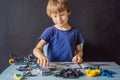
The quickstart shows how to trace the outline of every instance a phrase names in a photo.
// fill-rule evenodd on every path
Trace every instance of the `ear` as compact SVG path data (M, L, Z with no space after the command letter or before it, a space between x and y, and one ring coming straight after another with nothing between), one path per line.
M67 14L70 15L72 13L70 12Z

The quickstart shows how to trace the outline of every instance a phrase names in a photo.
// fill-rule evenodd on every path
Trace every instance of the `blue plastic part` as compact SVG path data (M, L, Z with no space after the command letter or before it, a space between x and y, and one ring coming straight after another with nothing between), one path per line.
M110 70L106 70L100 69L100 74L101 72L100 76L113 77L114 74L116 74L114 71ZM87 69L92 70L94 70L98 68L91 67L87 67Z
M111 70L102 70L101 68L100 72L101 70L101 76L112 77L113 77L113 74L117 74L113 71Z

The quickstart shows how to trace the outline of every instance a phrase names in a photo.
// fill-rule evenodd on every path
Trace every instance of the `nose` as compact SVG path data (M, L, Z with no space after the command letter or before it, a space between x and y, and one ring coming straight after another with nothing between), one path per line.
M59 17L58 15L57 20L61 20L62 19L60 15Z

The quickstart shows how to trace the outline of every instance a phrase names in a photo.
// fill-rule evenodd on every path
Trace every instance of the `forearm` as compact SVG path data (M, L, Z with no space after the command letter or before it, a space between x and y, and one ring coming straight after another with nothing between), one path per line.
M34 48L33 51L33 53L35 56L36 57L39 59L42 55L43 57L42 49L36 48Z
M83 55L83 51L80 44L76 46L76 55L80 56L82 59Z
M76 55L80 56L82 59L83 55L83 51L81 50L77 51L76 50Z

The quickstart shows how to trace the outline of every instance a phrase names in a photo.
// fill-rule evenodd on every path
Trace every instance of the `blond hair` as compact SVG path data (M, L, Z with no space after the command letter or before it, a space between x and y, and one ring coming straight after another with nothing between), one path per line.
M57 15L58 11L60 13L66 11L69 13L70 13L70 10L68 5L67 0L49 0L48 3L46 11L48 16L51 16L51 13L56 13Z

